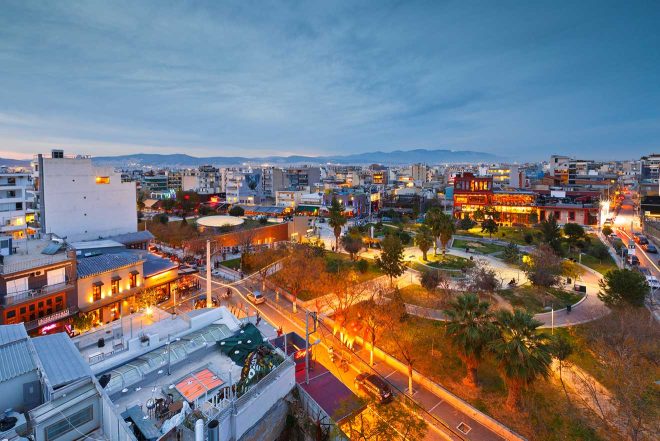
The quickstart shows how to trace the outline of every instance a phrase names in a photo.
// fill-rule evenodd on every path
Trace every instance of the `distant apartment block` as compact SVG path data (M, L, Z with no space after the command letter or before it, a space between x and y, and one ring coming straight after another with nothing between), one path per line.
M35 191L35 207L37 214L36 219L42 233L53 233L70 241L85 240L137 231L136 186L134 182L122 182L121 175L111 167L99 167L92 165L91 156L65 156L62 150L54 150L49 156L38 154L33 163L33 175Z
M6 168L0 168L0 236L10 236L15 239L23 238L33 236L36 232L31 224L34 219L33 199L34 199L31 173L24 172L14 172Z

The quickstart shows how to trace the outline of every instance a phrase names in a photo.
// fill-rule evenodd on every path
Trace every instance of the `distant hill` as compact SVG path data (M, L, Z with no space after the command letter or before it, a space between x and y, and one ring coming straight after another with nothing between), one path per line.
M6 158L0 158L0 166L17 167L30 167L30 160L21 160Z
M197 157L184 154L138 154L114 156L94 157L93 161L98 164L109 165L120 167L140 167L144 166L163 167L195 167L205 164L210 164L218 166L225 166L245 164L261 164L266 163L278 165L313 164L324 164L328 163L361 165L375 163L389 165L400 164L423 163L434 164L445 163L482 162L498 161L503 159L493 154L473 151L464 151L415 149L406 151L400 150L385 152L379 151L346 155L318 156L304 156L300 155L286 156L245 157L233 156Z

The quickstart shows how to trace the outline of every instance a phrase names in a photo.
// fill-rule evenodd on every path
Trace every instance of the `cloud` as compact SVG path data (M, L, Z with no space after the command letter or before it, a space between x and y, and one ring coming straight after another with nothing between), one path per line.
M654 20L659 18L657 5L630 7L624 13L606 3L479 5L438 2L159 2L33 2L7 1L0 16L0 149L28 154L53 142L67 142L92 154L184 151L197 154L328 153L419 147L471 148L503 154L525 152L531 157L544 157L555 151L606 153L613 155L646 153L660 134L655 124L632 136L624 127L659 118L658 63L650 61L649 49L660 46Z

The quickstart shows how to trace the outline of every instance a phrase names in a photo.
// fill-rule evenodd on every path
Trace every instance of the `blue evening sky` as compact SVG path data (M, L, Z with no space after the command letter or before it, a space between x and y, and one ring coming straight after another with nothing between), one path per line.
M197 155L329 154L416 148L444 148L486 151L519 160L544 159L553 152L588 158L631 158L660 149L660 1L404 1L117 1L4 1L0 2L0 156L26 156L58 146L71 152L98 155L133 153L186 153Z

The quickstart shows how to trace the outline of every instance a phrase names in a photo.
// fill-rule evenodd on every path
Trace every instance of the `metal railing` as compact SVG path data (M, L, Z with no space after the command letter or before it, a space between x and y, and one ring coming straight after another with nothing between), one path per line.
M268 388L274 380L277 377L284 371L295 366L295 363L289 358L285 358L283 362L272 370L266 375L255 385L237 399L235 405L239 408L245 405L254 397L262 393L264 389Z
M41 288L28 290L17 294L5 296L2 300L2 304L5 306L13 305L52 294L58 292L73 289L75 285L71 282L66 282L54 285L48 285Z
M0 274L10 274L23 271L31 270L65 261L69 258L66 254L61 254L47 257L37 258L14 263L10 263L0 264ZM21 244L15 244L14 248L19 248Z
M25 323L26 330L30 330L42 326L46 325L51 323L76 314L79 310L77 306L67 308L49 315Z

